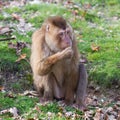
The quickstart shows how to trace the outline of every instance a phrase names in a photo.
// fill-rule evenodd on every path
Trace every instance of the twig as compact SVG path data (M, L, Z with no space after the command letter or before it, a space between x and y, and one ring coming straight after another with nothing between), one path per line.
M16 37L13 37L9 38L4 38L0 39L0 43L2 41L8 41L16 39Z

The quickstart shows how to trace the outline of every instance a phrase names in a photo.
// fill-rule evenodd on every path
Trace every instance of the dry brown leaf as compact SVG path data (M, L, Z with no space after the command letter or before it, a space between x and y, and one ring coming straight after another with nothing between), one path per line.
M30 91L26 90L23 94L20 95L25 96L38 96L37 92L35 91Z
M83 40L81 39L78 41L81 42L81 43L86 41Z
M14 108L10 108L9 110L10 114L11 112L13 116L16 117L18 116L18 111L16 107L12 107Z
M14 98L16 98L16 95L11 92L10 92L6 94L5 97Z
M0 27L0 35L8 33L11 33L13 31L8 27Z
M26 47L30 47L30 45L28 43L24 42L20 42L22 41L16 43L10 42L8 43L8 47L11 48L15 49L16 50L16 54L18 55L22 55L21 54L22 49Z
M92 7L91 4L87 3L89 4L84 4L84 8L86 9L90 9Z
M91 47L92 51L99 51L100 50L100 46L98 46L94 44L92 44Z
M12 48L16 49L16 45L11 42L9 42L8 45L9 48Z
M107 113L105 113L104 116L104 120L109 120L109 117Z
M60 112L58 112L58 116L61 117L62 115L62 113Z
M13 13L12 16L13 18L19 21L21 19L20 16L16 15L18 14Z
M79 11L78 10L74 10L73 13L73 15L78 15Z
M100 120L101 113L101 109L100 109L96 110L96 111L95 115L93 119L96 120Z
M4 86L0 86L0 91L1 91L5 89Z
M120 111L118 112L118 116L117 120L120 120Z
M26 58L26 54L21 54L20 57L15 61L18 62Z
M18 117L18 111L16 107L14 107L12 108L0 111L0 114L10 113L14 116L12 117Z

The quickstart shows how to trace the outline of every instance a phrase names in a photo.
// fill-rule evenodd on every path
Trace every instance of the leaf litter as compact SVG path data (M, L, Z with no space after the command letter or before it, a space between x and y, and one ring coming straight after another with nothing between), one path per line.
M112 93L111 97L108 92L107 96L105 96L105 93L100 91L101 90L99 86L98 87L92 86L94 87L88 88L89 90L89 92L87 96L87 101L88 109L87 111L83 111L82 116L81 114L77 114L76 109L74 113L74 111L68 111L66 110L64 105L58 103L58 105L60 110L61 111L57 113L57 116L61 117L63 116L67 119L69 119L73 120L81 118L83 119L104 120L120 120L120 94L118 91L117 93L111 90L111 95ZM15 14L12 14L12 17L19 22L19 24L15 24L19 33L25 34L25 32L30 30L31 28L32 30L32 25L28 23L26 23L24 19L22 19L19 15ZM27 43L23 42L17 42L16 44L11 42L11 43L8 44L9 48L15 49L16 50L16 54L20 56L17 61L19 61L26 58L26 54L21 54L21 50L26 47L27 47ZM75 8L79 9L77 10L72 11L74 16L77 17L79 17L78 13L81 11L81 8L75 5L73 2L68 1L63 5L71 9ZM38 114L43 114L43 111L40 109L42 105L38 104L28 113L26 113L26 117L29 113L30 115L35 109L37 112L34 116L34 117L27 119L30 120L37 120L38 118ZM1 111L0 114L5 114L3 113L10 112L13 116L15 118L19 118L19 120L22 120L22 118L19 114L18 116L18 112L17 108L13 107L14 108L11 108L4 110ZM11 33L11 29L8 27L3 27L1 28L0 29L0 34L2 34ZM84 8L82 16L80 16L80 20L81 18L81 17L85 18L86 11L87 9L91 9L91 5L89 4L83 4ZM100 46L98 45L93 45L92 43L91 47L92 51L97 52L100 50ZM27 95L35 97L36 95L36 94L29 91L27 91L22 94L22 95L26 96ZM55 116L55 113L53 112L49 112L48 110L47 115L47 119L49 119ZM23 2L19 3L14 1L10 3L11 7L13 3L17 6L26 4ZM104 14L99 12L98 14L99 16L103 16ZM113 17L113 21L114 21L119 18ZM93 24L89 26L95 27L97 26ZM2 85L0 92L3 90L3 86ZM83 62L86 62L85 58L84 60L83 58ZM11 94L10 97L13 97ZM1 6L3 5L1 4L0 4ZM81 41L79 42L84 42L82 41ZM47 105L48 104L44 105L47 106Z

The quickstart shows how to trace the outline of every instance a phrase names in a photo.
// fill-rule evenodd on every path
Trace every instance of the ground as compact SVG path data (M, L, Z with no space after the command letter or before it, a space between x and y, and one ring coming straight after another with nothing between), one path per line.
M0 57L0 104L0 120L27 119L27 120L48 119L54 120L79 119L85 119L104 120L120 120L120 56L119 52L120 46L120 36L119 32L120 28L120 5L118 0L100 1L99 0L95 1L84 0L80 2L77 0L65 1L62 3L46 3L38 1L25 1L27 0L19 1L15 0L11 1L0 1L0 52L1 50ZM85 111L81 111L68 106L64 106L59 102L54 101L54 102L43 105L40 104L37 95L33 90L34 90L32 83L32 74L29 62L30 53L31 37L32 33L41 26L42 22L50 15L62 15L69 21L73 28L75 32L76 38L78 42L78 47L81 53L81 57L80 61L85 64L89 75L89 80L86 99L86 103L89 108Z

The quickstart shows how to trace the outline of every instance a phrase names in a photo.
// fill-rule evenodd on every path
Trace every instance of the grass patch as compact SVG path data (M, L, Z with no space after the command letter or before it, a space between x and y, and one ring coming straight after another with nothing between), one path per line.
M15 43L19 41L27 42L27 43L31 44L31 37L34 30L32 29L28 29L23 31L20 29L18 29L19 21L12 18L12 12L17 14L27 22L25 24L30 23L34 29L38 29L46 18L50 15L61 15L67 19L71 24L76 33L76 37L78 41L78 46L80 53L86 57L88 62L86 65L88 72L89 76L89 80L93 81L102 86L109 87L113 85L119 85L120 81L120 53L119 55L120 47L120 32L119 34L120 28L120 7L119 0L110 0L106 1L102 0L102 1L98 0L94 1L95 0L73 0L80 7L78 8L74 7L74 6L66 8L64 6L52 4L27 4L21 7L12 7L3 9L0 15L0 25L4 27L5 26L9 26L13 29L12 35L16 36L16 40L11 41ZM61 120L71 119L70 117L66 117L64 111L71 112L77 114L76 120L83 120L82 116L83 114L82 112L71 107L65 107L64 109L55 102L46 105L42 105L37 102L39 102L38 98L31 98L27 96L23 96L15 94L11 97L9 97L9 93L0 93L0 110L3 110L15 107L18 109L20 117L24 119L32 120L34 118L42 119ZM4 86L5 83L9 84L10 88L18 93L27 89L31 88L32 78L31 72L30 70L30 66L27 62L23 60L18 63L15 62L19 57L14 49L8 48L8 41L0 42L0 86ZM13 120L12 115L8 113L6 114L0 115L0 118L7 120ZM21 54L26 53L29 60L30 55L30 48L27 47L22 49ZM93 51L91 48L92 43L100 47L100 51ZM20 74L15 79L15 81L9 80L9 76L14 77L10 74ZM90 4L91 8L84 10L84 4ZM0 35L0 39L3 38L9 37L9 35ZM78 11L78 15L74 15L74 10ZM5 73L5 77L1 77L1 73ZM22 74L25 78L20 79ZM28 73L23 75L23 72ZM95 107L91 108L89 109L95 109ZM84 12L86 12L84 16Z
M33 98L26 96L22 96L14 94L11 95L14 97L9 97L10 95L10 93L0 93L1 98L0 101L1 105L0 103L0 110L5 110L11 108L16 107L18 111L18 114L22 117L20 118L27 119L31 119L35 118L40 119L46 119L50 118L52 120L63 120L70 119L72 116L71 117L64 114L68 113L66 112L71 112L72 114L76 114L76 120L81 120L79 119L83 120L82 118L83 112L80 111L75 109L68 106L67 107L63 107L57 104L59 103L55 102L49 103L45 105L42 105L38 103L38 98ZM12 118L12 114L8 112L9 113L7 113L0 115L1 118L7 120L12 120L15 118Z
M30 110L30 108L33 108L38 101L38 99L36 98L32 98L25 96L21 96L17 95L13 94L15 95L12 94L13 97L10 98L8 94L10 93L6 94L8 93L0 93L0 98L1 96L0 103L1 103L0 106L0 112L2 110L11 108L16 107L19 113L19 114L23 114ZM8 120L10 119L13 120L11 117L12 117L11 114L7 113L7 114L0 115L1 118Z
M120 36L119 32L120 28L120 24L119 20L120 12L119 5L117 0L112 1L112 0L102 2L98 0L96 1L82 0L81 2L77 0L73 1L79 4L76 5L81 6L81 8L77 8L73 6L73 8L66 8L60 5L52 4L26 4L25 6L21 7L17 7L5 8L0 16L1 23L9 25L12 21L13 23L12 13L14 13L18 14L21 18L25 19L26 23L31 23L35 29L39 28L45 19L50 15L61 15L67 19L69 21L76 32L78 43L79 51L88 59L88 63L87 65L89 76L89 80L93 80L102 85L105 86L112 84L113 82L120 81L120 72L119 63L120 65L119 58L120 56L118 51L120 50ZM1 54L0 63L0 68L1 68L8 65L8 63L12 64L16 64L15 63L14 61L19 57L16 55L14 50L8 48L7 43L8 42L1 42L0 51L2 51ZM13 27L13 31L12 35L16 36L16 40L14 41L24 41L30 43L31 43L31 37L34 30L31 30L23 32L19 31L16 26L11 26ZM93 43L99 46L100 46L100 50L97 52L92 51L91 46ZM91 7L91 8L86 10L86 15L82 16L85 11L84 7L82 6L87 3L90 3ZM30 49L25 47L22 51L22 53L26 53L28 58L30 57ZM73 15L74 10L75 10L79 11L77 16ZM23 67L30 66L27 64L24 65L24 62L20 62ZM15 24L18 24L18 20L14 20ZM85 42L79 42L81 39ZM21 66L17 68L21 69ZM7 14L7 17L4 15Z

